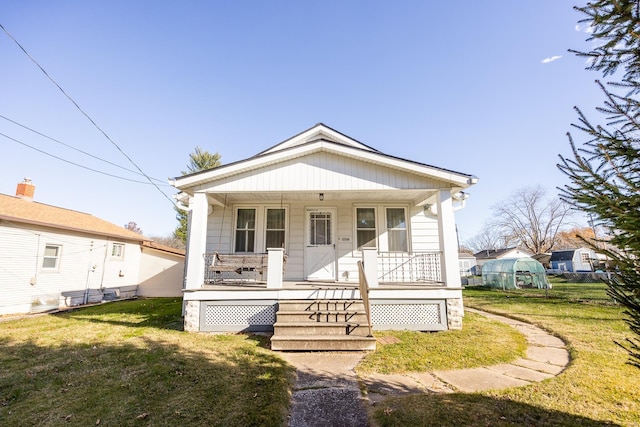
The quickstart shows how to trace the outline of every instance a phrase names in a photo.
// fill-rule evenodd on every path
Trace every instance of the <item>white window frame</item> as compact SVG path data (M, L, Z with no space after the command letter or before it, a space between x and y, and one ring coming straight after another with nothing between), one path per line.
M258 249L258 244L257 233L259 221L258 214L259 210L257 206L248 206L234 206L233 231L233 237L232 242L231 253L257 253ZM238 230L246 232L253 231L253 251L237 251L236 248L237 238L237 234ZM253 210L255 215L254 220L253 228L244 228L238 229L238 222L239 210Z
M409 223L410 225L409 211L406 206L390 205L386 205L382 207L383 211L384 220L383 225L384 229L386 250L389 252L404 253L411 253L411 243L410 232ZM392 251L389 244L390 240L390 230L395 231L400 230L404 230L406 242L406 250L398 251ZM404 216L405 228L393 228L389 229L387 220L388 218L388 209L402 209L404 212Z
M354 235L354 250L357 252L361 252L363 248L358 245L358 230L372 230L370 229L363 229L359 228L357 223L358 213L358 209L373 209L374 213L375 225L374 231L375 235L374 242L375 240L375 245L369 247L378 249L379 245L379 241L378 243L379 235L378 230L380 219L378 215L378 207L375 205L354 205L353 215Z
M63 246L59 244L45 244L45 245L41 267L43 270L52 271L56 271L59 269L60 261L62 254L62 250ZM47 255L47 248L56 248L56 256ZM51 259L55 259L55 266L45 266L45 262Z
M233 222L232 240L230 249L230 253L267 253L266 243L267 229L267 209L283 209L285 214L284 243L285 254L288 246L289 232L289 214L290 210L288 205L271 204L265 205L234 205L233 208L234 215ZM242 209L252 209L255 211L254 238L254 252L236 252L237 226L238 211Z
M124 259L125 245L124 243L115 242L111 244L111 248L110 257L114 259Z
M272 230L275 231L284 231L284 236L283 249L285 249L285 254L288 246L289 215L289 211L288 206L274 205L265 205L261 207L264 213L263 228L260 232L263 234L262 240L261 238L263 252L267 251L267 232ZM268 210L284 210L284 229L267 229L268 214Z

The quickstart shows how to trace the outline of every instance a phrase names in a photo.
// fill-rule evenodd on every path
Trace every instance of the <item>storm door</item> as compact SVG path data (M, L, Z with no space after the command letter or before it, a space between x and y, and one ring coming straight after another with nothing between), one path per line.
M336 248L335 244L336 212L336 208L307 208L306 213L305 249L304 258L305 274L306 280L325 281L336 281Z

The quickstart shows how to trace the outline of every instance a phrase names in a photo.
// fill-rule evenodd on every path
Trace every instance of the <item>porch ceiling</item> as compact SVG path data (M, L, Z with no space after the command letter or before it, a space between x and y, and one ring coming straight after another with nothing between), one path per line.
M430 189L428 190L400 190L394 189L387 191L381 191L377 190L373 191L326 191L320 190L316 191L294 192L230 192L226 193L212 192L207 193L211 202L219 205L249 202L254 203L258 202L271 203L277 203L291 201L311 201L326 204L333 202L346 201L362 202L373 201L378 202L382 200L394 202L405 202L410 201L416 205L420 205L429 202L433 203L437 190ZM320 193L323 193L323 201L320 201Z

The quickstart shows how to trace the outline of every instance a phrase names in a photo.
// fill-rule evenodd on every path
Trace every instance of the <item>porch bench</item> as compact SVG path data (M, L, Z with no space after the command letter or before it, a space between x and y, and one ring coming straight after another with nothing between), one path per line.
M255 271L261 274L268 266L268 254L219 254L218 252L214 252L209 270L216 273L227 272L233 272L240 274L244 271ZM286 255L283 258L283 269L286 262Z

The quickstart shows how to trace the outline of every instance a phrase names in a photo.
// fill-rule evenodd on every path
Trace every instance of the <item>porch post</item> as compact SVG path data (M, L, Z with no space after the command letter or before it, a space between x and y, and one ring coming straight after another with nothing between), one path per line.
M267 248L268 255L267 278L267 288L282 288L283 276L283 268L284 248Z
M377 256L377 248L362 248L362 253L364 272L369 288L375 288L379 285L378 281Z
M208 206L207 198L205 193L196 193L190 198L189 205L189 214L190 218L188 226L188 252L189 256L186 260L187 264L186 272L185 289L191 289L200 288L204 282L204 275L205 261L203 256L206 249L206 237Z
M441 263L442 279L447 287L460 287L461 283L459 269L457 239L455 221L452 198L450 190L441 190L437 192L438 214L438 228L440 239Z

